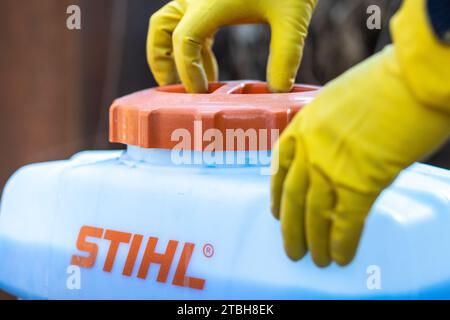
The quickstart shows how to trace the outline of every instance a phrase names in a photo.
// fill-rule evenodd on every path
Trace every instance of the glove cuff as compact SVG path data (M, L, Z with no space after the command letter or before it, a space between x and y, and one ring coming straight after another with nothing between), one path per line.
M426 0L404 1L401 9L391 21L391 28L397 59L403 76L413 95L424 105L450 115L450 46L445 44L438 38L434 32L427 14L427 7Z

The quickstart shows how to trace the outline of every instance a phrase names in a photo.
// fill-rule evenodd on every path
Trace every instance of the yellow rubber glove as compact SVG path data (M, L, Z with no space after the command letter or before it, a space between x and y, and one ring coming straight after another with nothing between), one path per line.
M406 1L392 24L394 46L389 46L381 53L360 64L326 86L316 99L299 113L281 136L274 150L273 161L274 170L279 169L272 177L272 212L281 222L285 250L291 259L298 260L309 250L313 260L319 266L326 266L334 261L340 265L350 264L355 254L366 216L380 192L391 183L401 170L430 153L444 143L450 133L450 47L440 43L429 29L424 0Z
M188 92L203 93L207 91L209 81L217 81L217 64L211 48L214 34L220 27L233 24L256 23L269 23L272 31L271 48L267 72L268 83L272 91L279 92L291 91L301 59L305 39L312 12L317 0L178 0L174 0L169 3L151 17L147 42L147 59L155 78L159 85L177 83L179 78Z

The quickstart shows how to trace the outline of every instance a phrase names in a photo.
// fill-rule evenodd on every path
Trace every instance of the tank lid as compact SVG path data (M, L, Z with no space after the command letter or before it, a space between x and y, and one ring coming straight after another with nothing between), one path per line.
M115 100L110 109L110 141L146 148L155 148L172 149L180 146L184 149L201 151L206 149L211 150L213 143L215 151L266 150L271 149L278 132L281 133L299 109L312 100L318 91L319 87L308 85L295 85L291 93L269 93L266 83L253 81L211 82L207 94L187 94L182 85L172 85L140 91Z

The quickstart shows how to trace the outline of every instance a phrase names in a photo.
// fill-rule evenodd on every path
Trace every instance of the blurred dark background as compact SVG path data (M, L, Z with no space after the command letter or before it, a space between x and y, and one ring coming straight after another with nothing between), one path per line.
M26 163L66 158L79 150L118 147L108 144L108 108L113 98L156 85L147 65L145 55L145 45L149 16L168 1L154 0L0 0L0 191L10 174ZM389 42L388 20L399 7L399 1L377 0L320 0L312 22L298 81L313 84L324 84L380 49ZM225 27L217 34L214 48L220 67L220 79L264 79L270 34L270 29L266 26ZM384 24L381 30L370 30L366 29L367 7L373 4L381 6ZM66 29L67 7L73 4L80 5L82 30L70 30ZM448 145L428 161L434 164L450 169L450 149Z

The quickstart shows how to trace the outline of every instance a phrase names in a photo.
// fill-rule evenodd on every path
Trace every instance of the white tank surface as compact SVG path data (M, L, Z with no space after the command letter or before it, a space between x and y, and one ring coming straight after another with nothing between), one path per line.
M12 175L3 193L0 212L0 288L21 298L30 299L229 299L413 299L450 298L450 171L422 164L415 164L403 171L393 184L380 195L369 215L356 257L350 265L342 268L334 264L324 269L315 266L309 255L297 263L289 260L283 250L280 226L270 213L270 146L253 150L249 147L208 151L202 146L178 153L172 148L163 148L163 133L156 139L145 119L150 120L153 127L178 121L172 118L158 119L180 111L155 112L150 116L141 109L149 106L136 104L136 96L132 96L129 105L130 114L119 114L124 101L120 99L113 104L111 140L129 144L126 151L88 151L77 154L68 160L28 165ZM243 112L254 106L236 104L237 99L231 106L231 114L218 107L194 118L185 117L182 121L215 119L199 130L200 134L213 127L221 131L251 121L263 124L258 113ZM287 101L304 104L312 98L311 93L300 90L286 96ZM283 118L278 115L281 124L272 127L273 121L257 128L270 130L283 127L292 116ZM136 126L132 120L136 108L141 119ZM231 83L218 88L230 96L226 86L246 85ZM137 93L148 100L155 91ZM170 92L189 99L196 100L192 95ZM286 115L293 110L288 102L285 106ZM194 123L186 132L196 131ZM215 98L206 94L212 105ZM215 118L207 115L219 111ZM259 97L272 94L254 94ZM232 164L225 159L235 159Z

